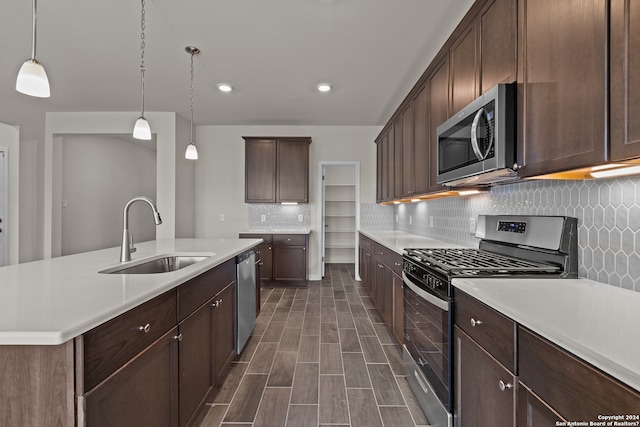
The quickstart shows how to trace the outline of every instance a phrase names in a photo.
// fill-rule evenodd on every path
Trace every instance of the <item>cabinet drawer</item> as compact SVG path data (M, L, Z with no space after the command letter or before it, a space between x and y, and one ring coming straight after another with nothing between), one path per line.
M236 271L234 259L230 259L224 263L198 276L179 286L178 291L178 321L182 321L199 307L235 280Z
M176 293L175 288L87 332L82 336L84 355L84 392L89 391L144 349L176 325Z
M394 251L387 249L384 258L383 256L383 261L393 272L399 276L401 276L402 272L402 256Z
M276 234L277 235L273 235L273 244L281 246L306 246L306 240L307 236L303 234L284 235L280 235Z
M563 417L570 420L598 421L598 415L637 415L640 407L640 394L553 344L520 326L518 333L518 345L520 380Z
M465 293L456 289L454 296L454 322L458 326L483 347L497 360L516 374L515 357L515 322Z

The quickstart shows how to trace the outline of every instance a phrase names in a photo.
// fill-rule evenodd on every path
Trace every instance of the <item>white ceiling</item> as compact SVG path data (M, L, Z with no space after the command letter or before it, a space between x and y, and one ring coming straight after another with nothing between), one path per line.
M145 111L175 111L188 119L190 59L184 49L188 44L200 48L202 53L195 58L195 125L384 125L471 5L474 0L146 0L146 56ZM15 78L22 62L29 58L31 50L31 0L1 0L0 5L0 102L0 113L11 116L11 109L42 111L135 111L140 109L140 0L39 0L37 59L46 67L51 85L51 99L30 98L15 91ZM335 87L330 94L319 94L315 85L326 80ZM218 92L216 84L223 81L232 84L236 90L228 95Z

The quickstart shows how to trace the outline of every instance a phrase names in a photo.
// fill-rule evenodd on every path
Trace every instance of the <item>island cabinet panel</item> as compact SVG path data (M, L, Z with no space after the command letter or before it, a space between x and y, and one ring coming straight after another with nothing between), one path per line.
M179 367L179 423L181 427L187 425L215 385L213 379L213 352L217 345L213 334L214 320L214 315L213 311L214 297L204 305L181 322L178 327Z
M176 290L173 289L85 333L81 342L83 352L84 390L88 391L92 389L177 324Z
M518 0L519 69L518 118L519 133L518 150L518 163L523 165L518 174L523 177L589 166L605 161L606 131L607 34L608 30L607 13L608 0Z
M236 296L237 284L234 282L215 296L212 303L213 313L213 374L215 377L215 387L220 386L226 370L236 354L236 344L235 325L237 301Z
M517 2L512 0L489 0L479 13L478 18L478 24L480 28L480 92L484 93L498 83L510 83L516 81L517 75Z
M178 331L176 326L126 364L123 368L84 396L79 397L79 417L83 417L87 427L115 426L122 427L137 427L141 426L170 427L178 425L178 391L176 387L178 383L178 342L175 338ZM77 425L83 425L80 421Z
M0 346L0 417L0 426L33 426L44 427L75 426L74 371L74 349L73 340L56 346L40 345L10 345Z
M640 407L640 393L634 390L533 333L520 325L518 332L519 379L548 405L567 420L598 421L598 415L637 415Z
M235 281L236 271L235 259L230 259L224 263L196 277L181 285L178 289L178 321L181 321L205 303L216 294L231 283Z
M276 144L274 140L262 139L251 139L245 141L245 202L250 203L272 203L276 201Z
M437 132L437 127L449 118L449 106L450 102L449 81L449 58L446 54L434 68L433 72L428 79L429 93L429 119L430 171L430 184L429 191L434 192L441 191L445 189L444 185L437 184L438 157Z
M640 156L640 3L634 0L611 0L610 13L610 79L611 161L618 161Z

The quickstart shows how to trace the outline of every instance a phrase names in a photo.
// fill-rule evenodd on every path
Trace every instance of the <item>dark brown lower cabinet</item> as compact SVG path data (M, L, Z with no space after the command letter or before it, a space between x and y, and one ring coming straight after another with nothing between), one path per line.
M373 298L375 306L378 310L384 317L384 311L385 303L384 305L385 291L385 270L384 265L379 262L375 262L375 269L373 285Z
M220 385L226 369L235 355L235 325L236 303L236 283L233 282L214 297L212 305L213 311L213 371L216 386Z
M393 332L397 341L400 345L404 344L404 306L403 283L402 278L393 272L392 277L393 299Z
M293 282L306 282L306 264L307 256L306 247L286 246L274 246L273 269L274 281Z
M514 426L515 402L516 395L515 384L515 376L459 328L455 325L453 342L454 348L454 418L456 427Z
M178 328L174 327L109 378L84 396L87 427L166 426L170 427L178 424L178 340L176 339Z
M557 421L568 422L558 414L530 390L530 389L520 382L518 385L517 398L517 425L525 427L544 426L555 426Z
M286 284L299 285L303 285L307 283L308 247L308 234L240 234L239 238L259 238L263 239L263 243L257 247L256 259L260 258L260 278L261 282L269 282L276 281L280 285Z
M185 426L193 417L196 411L206 398L214 385L212 381L212 351L217 344L213 339L213 310L211 306L212 298L208 303L201 307L180 323L178 328L179 346L179 369L180 373L179 386L179 419L181 427Z

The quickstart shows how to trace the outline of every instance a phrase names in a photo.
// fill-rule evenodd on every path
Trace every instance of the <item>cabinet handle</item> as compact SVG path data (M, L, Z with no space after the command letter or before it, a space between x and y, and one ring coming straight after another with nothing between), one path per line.
M181 342L183 338L183 334L181 333L172 337L174 338L174 339L180 342Z
M150 324L147 323L147 324L143 326L139 326L135 329L138 330L139 332L148 333L150 330Z
M305 251L306 251L306 247L301 248Z
M212 308L213 306L214 308L219 306L223 301L222 299L216 301L212 304Z
M289 242L292 240L289 238L287 238L287 241Z
M269 245L268 250L271 250L273 248L270 246Z
M513 388L513 385L510 383L506 383L501 380L500 379L498 386L501 391L504 391Z
M481 325L483 322L480 320L476 320L473 318L472 317L470 322L472 327L476 327L477 325Z
M261 260L258 264L261 266L265 265L264 264Z
M383 256L384 254L385 253L381 251L380 250L379 255Z
M394 262L394 265L396 266L400 266L403 264L396 262Z
M383 265L379 264L378 265L379 268L384 268Z

